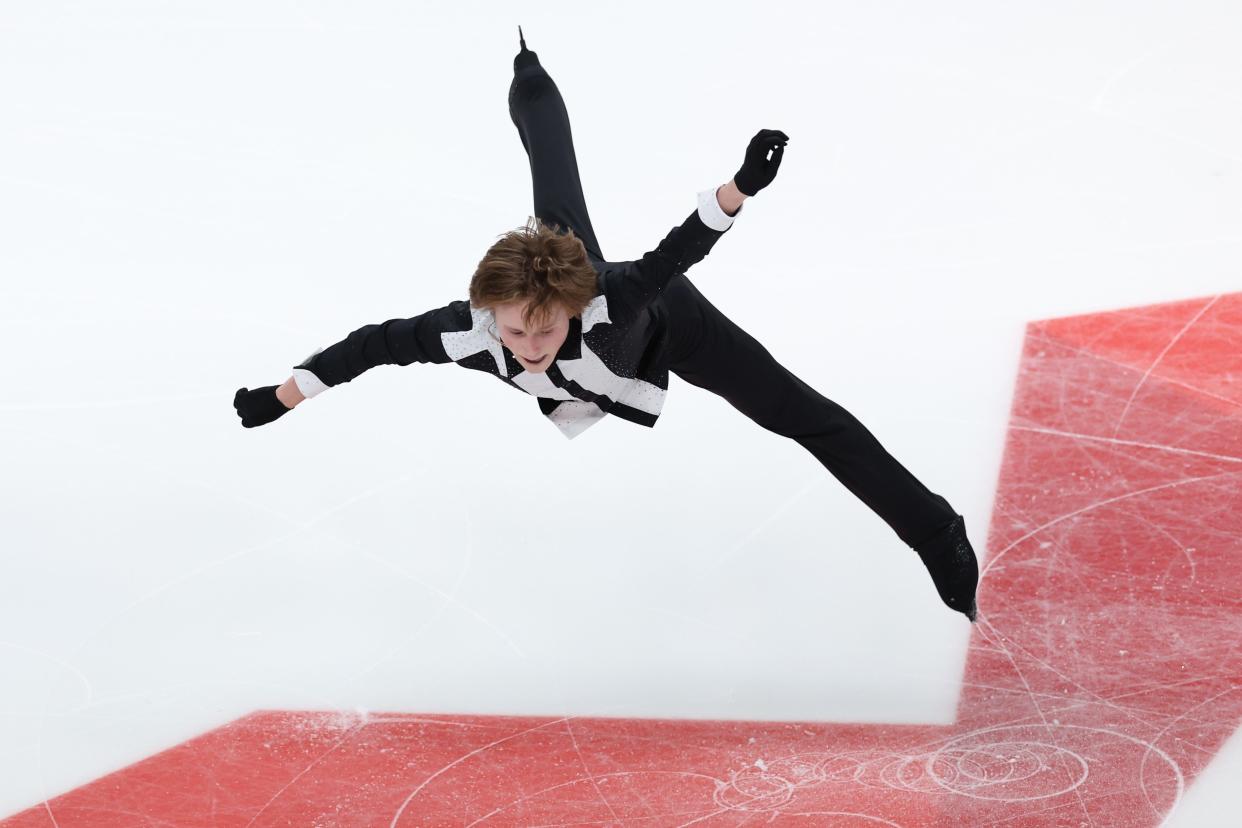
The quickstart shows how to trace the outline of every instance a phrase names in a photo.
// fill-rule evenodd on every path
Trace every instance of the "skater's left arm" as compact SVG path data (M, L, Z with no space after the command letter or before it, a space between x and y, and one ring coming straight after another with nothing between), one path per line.
M723 186L698 193L698 208L678 227L673 228L654 250L648 252L639 260L625 263L622 269L600 273L611 320L616 324L631 321L658 297L673 276L684 273L707 255L717 241L731 226L742 207L743 201L771 183L780 164L788 136L778 130L761 130L750 140L743 164L733 178Z
M731 180L716 190L717 203L725 214L731 218L737 215L747 195L741 192L732 178Z
M656 248L644 254L641 259L622 263L618 266L600 273L600 284L607 303L609 319L612 323L625 325L633 321L663 290L673 276L685 272L694 264L703 259L732 223L734 218L726 214L714 190L710 189L698 193L698 207L679 226L672 228Z

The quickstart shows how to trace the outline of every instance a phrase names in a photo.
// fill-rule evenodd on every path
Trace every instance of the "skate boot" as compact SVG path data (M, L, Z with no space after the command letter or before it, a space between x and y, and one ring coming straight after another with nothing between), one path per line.
M927 568L942 600L948 607L965 615L973 624L977 617L976 594L979 574L976 555L966 535L963 516L958 515L955 520L928 539L913 547Z
M536 53L527 49L522 31L519 25L519 37L521 49L519 53L514 59L514 71L515 73L528 66L534 65L538 65L538 57Z

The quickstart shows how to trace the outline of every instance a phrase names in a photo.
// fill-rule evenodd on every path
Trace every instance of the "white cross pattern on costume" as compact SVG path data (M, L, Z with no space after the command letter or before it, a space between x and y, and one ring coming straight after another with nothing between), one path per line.
M491 336L489 329L494 322L494 315L490 309L479 309L471 305L472 328L467 331L446 331L441 334L441 340L447 355L455 362L484 350L490 352L495 360L500 376L508 378L508 373L502 344Z

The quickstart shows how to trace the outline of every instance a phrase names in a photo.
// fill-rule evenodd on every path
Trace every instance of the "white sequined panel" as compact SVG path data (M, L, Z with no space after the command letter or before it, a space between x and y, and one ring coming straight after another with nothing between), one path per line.
M603 394L614 400L632 380L615 374L583 341L580 351L580 358L573 360L561 360L556 363L565 377L576 382L585 389L597 394Z
M660 415L666 395L666 390L646 381L636 379L632 381L630 386L625 389L616 401L643 412L655 415Z
M570 440L607 415L593 403L577 401L562 403L548 415L548 419L552 420L566 437Z
M605 295L601 294L592 299L581 314L583 334L587 333L597 324L611 324Z
M508 377L507 367L505 362L502 343L489 332L494 322L494 315L490 309L478 309L471 305L472 327L469 331L446 331L440 335L446 354L455 362L484 350L490 352L495 360L500 376Z
M524 372L513 376L513 382L523 390L535 396L552 399L569 400L577 400L574 396L567 391L553 384L545 372ZM558 361L557 365L564 371L565 361Z

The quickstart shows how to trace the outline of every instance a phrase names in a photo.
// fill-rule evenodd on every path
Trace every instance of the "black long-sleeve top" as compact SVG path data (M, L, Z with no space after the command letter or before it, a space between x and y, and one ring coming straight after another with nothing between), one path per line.
M579 317L572 317L566 340L544 372L527 372L493 333L494 315L490 310L473 307L468 300L458 300L411 318L397 318L358 328L341 341L313 353L293 369L294 381L307 399L354 378L378 364L455 363L462 367L486 372L537 398L541 410L570 440L608 414L653 428L661 412L668 385L668 372L664 358L668 319L658 299L670 279L703 259L736 218L721 210L714 189L698 193L698 208L679 226L672 229L656 248L637 260L596 263L599 291Z

